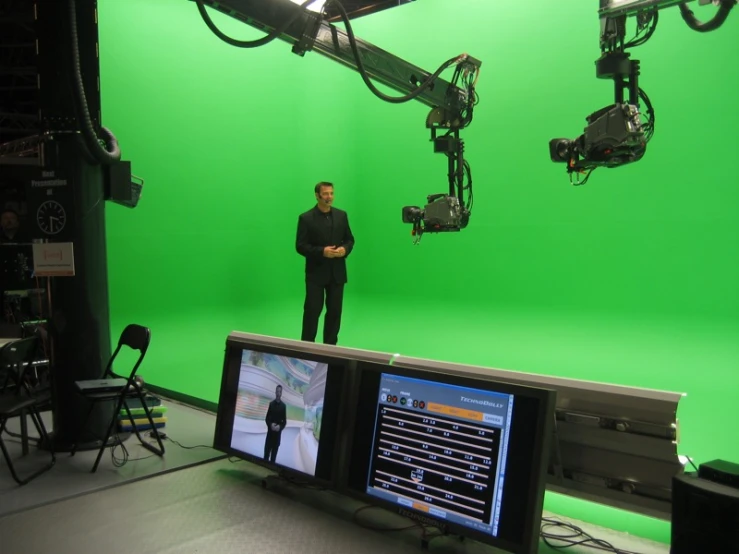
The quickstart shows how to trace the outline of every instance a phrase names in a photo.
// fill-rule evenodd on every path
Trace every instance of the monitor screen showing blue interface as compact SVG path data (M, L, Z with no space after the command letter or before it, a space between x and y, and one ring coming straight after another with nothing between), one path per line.
M260 459L267 463L281 466L315 477L319 455L328 369L328 364L304 359L245 349L241 354L235 410L231 432L230 445L232 449Z
M512 395L492 392L383 373L380 378L371 460L367 477L366 492L381 499L497 537L506 471L507 452L514 399Z

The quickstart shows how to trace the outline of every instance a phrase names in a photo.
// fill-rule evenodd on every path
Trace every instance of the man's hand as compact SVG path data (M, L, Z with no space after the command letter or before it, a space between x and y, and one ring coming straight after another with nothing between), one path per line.
M280 428L279 424L273 423L271 426L272 431L275 432L279 432Z
M324 248L323 253L324 257L330 258L343 257L347 251L343 247L328 246Z

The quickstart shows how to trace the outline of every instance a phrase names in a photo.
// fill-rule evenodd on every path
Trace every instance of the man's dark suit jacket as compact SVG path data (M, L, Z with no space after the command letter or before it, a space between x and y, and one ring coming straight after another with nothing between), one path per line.
M280 427L280 433L286 425L286 405L281 400L278 404L277 400L272 400L269 404L267 413L265 419L269 431L271 431L271 425L277 423Z
M332 282L343 284L347 282L346 259L353 249L354 241L346 212L332 207L330 220L317 206L299 216L296 243L297 252L306 258L305 267L306 281L321 285L326 285ZM326 246L344 246L347 255L339 258L327 258L323 256L323 251Z

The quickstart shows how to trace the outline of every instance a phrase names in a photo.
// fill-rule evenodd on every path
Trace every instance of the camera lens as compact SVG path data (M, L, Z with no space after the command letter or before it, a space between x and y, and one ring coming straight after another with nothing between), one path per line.
M419 207L415 206L407 206L402 208L402 221L405 223L414 223L420 220L423 216L423 212Z
M552 139L549 144L550 153L550 157L553 162L567 162L570 156L569 153L573 141L568 139L558 138L556 139Z

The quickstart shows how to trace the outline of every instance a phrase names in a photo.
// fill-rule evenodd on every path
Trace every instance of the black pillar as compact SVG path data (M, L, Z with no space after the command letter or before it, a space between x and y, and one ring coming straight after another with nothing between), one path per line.
M72 137L54 142L53 147L53 163L45 164L45 168L54 168L55 174L66 178L73 194L71 205L75 267L75 277L54 277L52 285L52 313L50 329L53 358L53 405L55 449L66 450L76 438L88 410L87 402L75 392L74 384L76 380L100 378L111 354L105 223L105 204L102 166L86 162L80 151L80 143ZM81 448L94 448L98 443L95 439L105 435L114 407L112 403L97 403L87 426L88 432L81 437Z
M69 0L36 0L40 112L42 127L48 135L41 148L41 177L30 182L29 205L34 214L44 202L52 200L62 206L66 219L66 229L50 235L37 220L36 236L47 240L74 243L75 276L52 278L50 334L51 341L54 431L54 447L59 451L68 450L80 430L88 410L87 402L75 392L74 381L100 377L111 354L106 250L104 169L89 154L80 135L81 119L75 105L75 95L79 93L75 85L72 42L76 38L79 47L81 68L90 115L96 132L101 124L96 0L76 0L77 16L77 37L72 36ZM99 403L88 422L88 433L82 436L82 448L96 446L92 437L103 438L114 409L111 403Z

